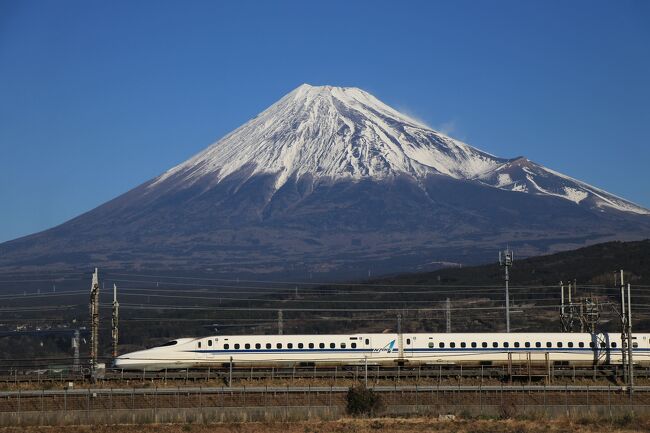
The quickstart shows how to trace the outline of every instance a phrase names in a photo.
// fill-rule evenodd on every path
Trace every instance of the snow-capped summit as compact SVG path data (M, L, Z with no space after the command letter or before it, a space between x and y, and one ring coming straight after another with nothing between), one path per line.
M315 181L345 179L357 180L368 178L378 180L405 175L420 181L430 175L445 175L457 179L473 180L498 188L521 192L561 197L578 204L582 202L598 207L609 207L624 211L644 214L650 211L627 201L533 163L522 164L520 157L513 160L499 158L438 132L385 104L366 91L352 87L314 86L303 84L251 120L187 161L164 173L151 184L151 189L173 177L175 187L187 187L199 181L213 186L234 173L245 171L248 178L262 173L275 176L274 186L277 191L290 179L299 179L306 175Z
M259 115L189 160L173 168L159 178L158 183L175 174L191 183L201 177L212 176L216 182L245 167L253 168L249 174L270 173L277 175L276 188L280 188L289 178L308 174L316 178L338 179L342 178L359 179L368 177L378 179L404 174L419 178L432 174L443 174L458 178L470 178L497 167L501 160L442 134L397 111L361 89L350 87L314 86L303 84L285 96Z

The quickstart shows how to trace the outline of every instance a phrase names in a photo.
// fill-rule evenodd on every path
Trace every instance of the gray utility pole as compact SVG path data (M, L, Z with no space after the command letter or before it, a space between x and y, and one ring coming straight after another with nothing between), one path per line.
M628 343L627 338L627 313L625 295L624 274L623 270L620 270L620 283L621 305L620 320L621 318L621 349L623 373L624 382L627 383L628 382L627 359L627 348L626 343Z
M451 333L451 309L450 298L446 298L445 306L446 326L446 333Z
M112 333L112 357L115 358L118 356L117 351L119 335L119 304L117 300L117 288L114 283L113 290L112 319L111 327Z
M278 310L278 335L283 335L283 312L282 310Z
M505 268L505 289L506 311L506 332L510 333L510 315L509 282L509 269L512 265L514 260L514 256L513 251L508 248L504 251L499 253L499 260L500 266Z
M80 333L79 329L75 329L72 341L73 355L73 372L78 373L80 365L79 363L80 355L79 351L80 347Z
M631 304L631 294L630 282L627 285L627 319L628 357L628 366L629 388L630 396L633 393L634 381L633 352L634 341L632 334L632 327Z
M99 291L98 270L96 267L92 277L92 282L90 295L91 336L90 347L90 362L91 374L94 375L97 364L98 352L98 341L99 319Z
M404 359L403 335L402 332L402 315L398 313L397 317L398 345L398 358L400 361Z

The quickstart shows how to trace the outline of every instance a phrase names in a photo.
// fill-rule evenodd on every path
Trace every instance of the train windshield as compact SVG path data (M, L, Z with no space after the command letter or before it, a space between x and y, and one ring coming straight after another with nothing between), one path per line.
M157 347L164 347L176 345L178 343L175 339L174 341L170 341Z

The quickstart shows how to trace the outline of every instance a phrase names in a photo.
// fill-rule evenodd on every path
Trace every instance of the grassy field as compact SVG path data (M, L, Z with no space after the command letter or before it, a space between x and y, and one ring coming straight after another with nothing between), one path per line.
M207 425L189 424L182 425L88 426L62 427L22 427L0 428L0 433L50 433L59 432L82 433L181 433L189 432L198 433L224 433L228 432L247 433L360 433L401 432L478 433L596 432L620 433L633 432L650 432L650 418L637 418L628 416L614 419L588 418L573 420L564 419L550 420L539 419L533 420L495 420L481 419L445 421L436 419L418 418L343 419L338 421L320 422L226 424L211 424Z

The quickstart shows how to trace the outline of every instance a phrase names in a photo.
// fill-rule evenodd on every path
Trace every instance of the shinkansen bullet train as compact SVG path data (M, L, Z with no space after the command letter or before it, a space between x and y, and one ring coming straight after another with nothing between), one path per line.
M487 365L537 363L548 363L575 365L612 364L622 363L621 333L613 333L411 333L397 334L383 333L378 334L326 335L245 335L229 336L223 335L198 338L182 338L168 342L162 346L125 354L116 358L114 365L118 369L157 371L165 369L179 369L209 367L221 367L231 364L238 366L273 366L329 365L462 364ZM634 334L633 339L633 360L635 364L650 365L650 334Z

